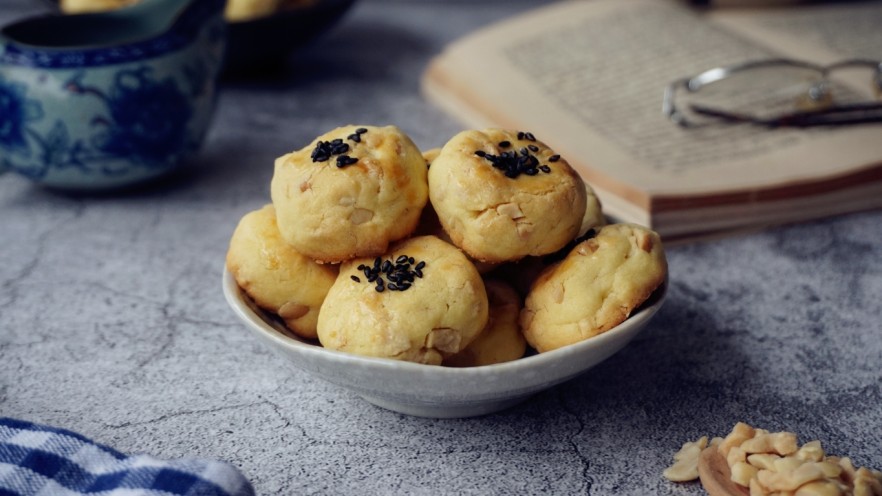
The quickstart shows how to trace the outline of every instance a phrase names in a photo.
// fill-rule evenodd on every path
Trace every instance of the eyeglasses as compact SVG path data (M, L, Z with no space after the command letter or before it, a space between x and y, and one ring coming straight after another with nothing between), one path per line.
M768 59L752 61L730 66L711 69L689 78L680 79L670 84L664 92L663 112L671 120L681 126L691 128L713 125L743 123L772 127L810 127L882 122L882 61L863 59L851 59L825 65L790 59ZM861 93L862 88L870 92Z

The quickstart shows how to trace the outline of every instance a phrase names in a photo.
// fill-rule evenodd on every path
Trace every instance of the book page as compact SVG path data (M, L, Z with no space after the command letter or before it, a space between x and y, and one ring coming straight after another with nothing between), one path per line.
M506 127L525 127L562 153L590 181L646 209L651 196L702 194L739 189L756 189L775 184L799 181L871 164L882 156L879 126L852 127L848 129L776 130L747 126L730 126L685 130L668 121L661 113L662 94L669 82L719 66L780 55L769 42L726 27L676 3L654 0L621 2L598 0L587 2L565 2L486 29L453 45L428 72L428 79L445 86L490 121ZM812 46L803 45L802 58L817 52ZM882 41L877 33L873 42L882 54Z
M829 63L846 58L867 58L873 60L882 60L882 5L878 2L843 2L836 4L809 5L794 9L777 9L722 11L708 13L711 19L748 36L759 36L773 44L777 52L793 56L804 56L817 63ZM806 45L814 47L813 53L806 53Z

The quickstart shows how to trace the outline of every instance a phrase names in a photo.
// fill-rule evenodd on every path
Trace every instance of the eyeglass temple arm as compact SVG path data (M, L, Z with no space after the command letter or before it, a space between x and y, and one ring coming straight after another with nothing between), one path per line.
M759 118L754 116L726 111L698 104L689 105L691 109L696 113L730 122L744 122L773 127L807 127L882 122L882 104L874 103L857 103L819 110L786 114L768 119Z

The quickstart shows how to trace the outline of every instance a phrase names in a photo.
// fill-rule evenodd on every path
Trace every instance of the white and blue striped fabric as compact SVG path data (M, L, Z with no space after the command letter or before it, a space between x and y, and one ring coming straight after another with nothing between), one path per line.
M228 496L253 496L255 491L247 480L234 466L224 462L192 458L165 460L145 455L128 456L107 447L97 444L74 432L14 419L0 417L0 496L14 495L67 496L80 495L109 496L132 496L136 495L157 496L183 495Z

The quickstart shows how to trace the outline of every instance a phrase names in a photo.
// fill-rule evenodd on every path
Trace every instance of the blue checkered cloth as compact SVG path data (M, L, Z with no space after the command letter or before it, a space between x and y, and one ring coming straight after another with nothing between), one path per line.
M98 496L132 496L136 495L161 496L181 495L242 496L254 496L254 490L245 477L233 466L224 462L191 458L164 460L145 455L128 456L107 447L97 444L78 434L65 430L13 419L0 417L0 496L14 495L69 496L88 494Z

